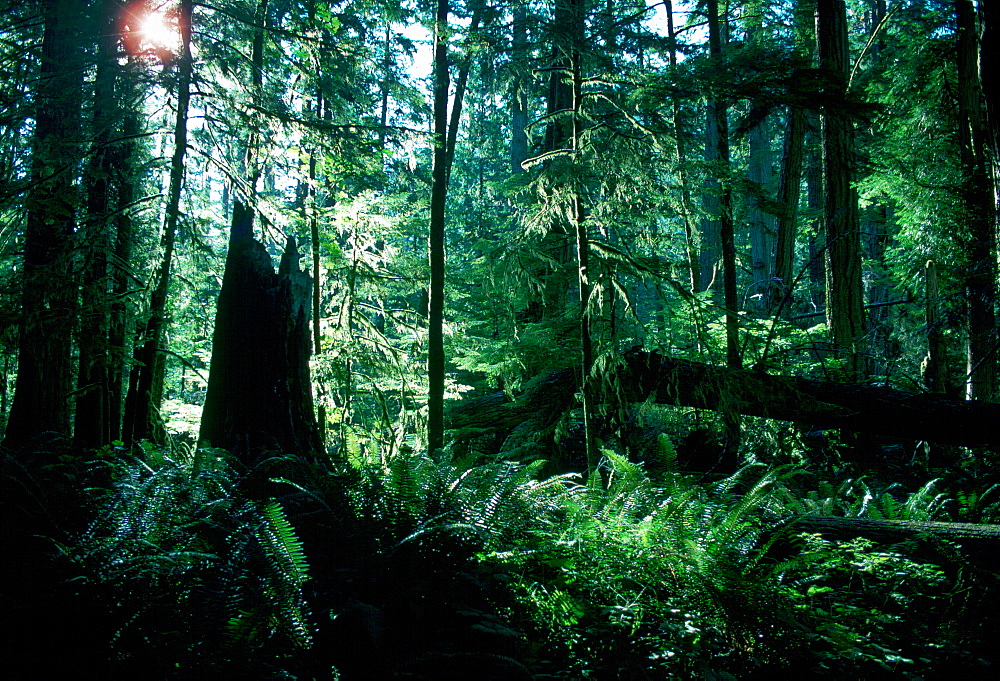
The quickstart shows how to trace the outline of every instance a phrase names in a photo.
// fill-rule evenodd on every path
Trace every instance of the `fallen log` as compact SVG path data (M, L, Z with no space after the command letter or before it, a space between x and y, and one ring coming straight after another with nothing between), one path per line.
M805 423L817 429L838 429L956 445L985 446L1000 444L1000 404L953 399L938 393L915 394L893 388L863 384L828 382L795 377L777 376L754 370L734 370L642 351L627 354L622 382L625 387L632 386L632 399L646 399L652 394L656 402L717 410L731 409L745 415Z
M828 539L845 540L864 537L881 544L895 544L927 535L954 543L966 557L981 559L1000 559L1000 524L985 524L888 520L876 520L863 518L810 515L799 515L787 519L783 526L783 533L787 535L805 532L821 534Z
M814 429L841 429L905 439L966 446L1000 446L1000 404L952 399L944 394L917 394L883 386L830 382L768 374L761 371L730 369L643 351L626 352L618 372L608 382L615 385L618 398L627 402L642 402L652 398L656 403L721 411L730 410L746 415L803 423ZM448 422L450 428L473 428L510 429L526 421L544 422L572 407L577 389L576 370L565 369L538 379L512 401L501 393L461 402L450 410Z

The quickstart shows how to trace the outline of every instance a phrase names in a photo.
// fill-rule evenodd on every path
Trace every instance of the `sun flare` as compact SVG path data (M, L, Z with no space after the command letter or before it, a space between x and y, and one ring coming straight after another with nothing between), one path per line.
M180 47L180 36L176 20L170 17L163 11L154 11L146 15L141 21L139 27L139 32L145 47L165 49L175 53Z

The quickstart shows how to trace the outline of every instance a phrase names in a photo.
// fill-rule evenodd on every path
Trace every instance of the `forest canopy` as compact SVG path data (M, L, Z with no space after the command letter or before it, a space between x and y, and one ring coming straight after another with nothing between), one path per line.
M0 454L4 458L5 534L25 551L15 578L41 571L54 587L32 618L71 605L84 622L119 588L124 595L75 652L120 673L137 669L140 641L157 639L156 664L178 679L196 676L337 678L461 678L472 666L501 678L690 678L693 673L736 678L794 668L832 675L856 663L883 674L911 668L915 679L953 663L978 672L992 665L971 599L953 608L942 640L915 641L961 589L953 577L972 569L968 593L993 593L1000 507L1000 335L998 331L998 136L997 10L983 0L332 0L0 0ZM59 665L21 635L37 675ZM155 609L192 613L190 620L158 625ZM422 634L400 622L422 617L436 624ZM908 634L903 610L927 608ZM325 551L331 532L357 544ZM751 614L741 621L734 594L746 595ZM36 607L20 599L11 612L26 618ZM833 593L863 572L861 590ZM801 527L791 516L836 516ZM893 586L883 563L905 577ZM463 567L434 576L450 559Z

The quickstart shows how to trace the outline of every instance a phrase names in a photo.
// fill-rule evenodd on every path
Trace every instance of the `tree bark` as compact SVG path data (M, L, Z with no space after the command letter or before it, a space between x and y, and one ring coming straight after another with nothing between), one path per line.
M447 146L449 70L448 59L448 30L449 0L438 0L435 26L434 97L433 164L428 251L430 274L428 294L428 420L427 425L428 453L432 455L444 446L444 411L445 355L443 333L445 262L445 238L448 168L448 150Z
M782 163L779 181L778 203L781 207L781 213L778 220L775 254L775 278L777 283L776 294L771 302L778 306L777 314L786 319L791 316L794 281L794 260L797 231L798 209L803 161L804 138L806 125L806 112L799 107L790 106L787 117Z
M1000 349L997 339L997 321L994 307L997 301L996 221L997 217L993 183L989 179L986 151L988 147L983 98L978 66L979 54L975 10L971 0L955 0L958 35L957 56L958 86L959 135L963 173L961 196L965 211L964 247L967 260L965 282L968 316L967 366L968 370L967 394L970 399L996 399L998 384L998 356Z
M719 232L723 271L723 284L725 315L727 367L738 370L742 365L739 337L738 311L739 307L736 283L736 264L732 194L729 179L724 177L721 184L719 214L720 228ZM722 414L724 423L724 448L722 468L726 470L735 470L741 436L739 412L734 410L724 410ZM714 114L717 133L717 157L721 170L728 174L730 162L728 119L728 107L721 98L714 98L711 107ZM722 42L717 0L708 0L707 4L710 50L713 59L720 59L722 52Z
M944 337L939 311L938 276L935 261L930 260L925 263L925 316L927 343L927 353L921 366L921 373L927 388L930 392L939 393L946 393L946 384L947 370Z
M580 392L581 392L584 429L584 446L588 468L588 476L596 474L599 458L593 419L595 394L592 375L594 358L591 319L590 299L592 288L589 275L589 242L583 202L583 188L579 174L575 174L571 189L572 201L571 221L576 238L578 287L580 327L581 359ZM578 1L572 4L572 42L570 55L572 74L572 134L573 162L578 167L582 167L582 111L583 45L585 20L582 2Z
M121 121L122 139L115 147L113 182L115 186L114 255L111 268L112 290L108 335L110 372L108 401L110 406L111 441L123 439L123 411L126 395L130 338L134 320L129 308L134 289L131 272L134 232L132 219L137 181L137 138L142 128L138 106L140 100L138 64L130 57L126 72L119 75L118 82L121 86L118 99L127 103L123 108Z
M18 373L3 445L16 448L44 431L66 436L70 434L69 394L72 386L71 336L74 323L76 291L72 276L71 245L76 224L74 187L81 150L79 145L83 70L82 47L76 34L84 19L85 3L78 0L46 0L42 6L44 24L39 78L35 94L35 126L32 146L31 185L25 204L26 215L22 287L22 314L18 350Z
M621 372L616 378L623 401L639 403L651 399L657 403L714 410L731 409L745 415L805 423L816 429L842 429L902 438L968 446L995 446L1000 444L1000 404L952 399L942 394L915 394L891 388L861 384L827 382L794 377L776 376L749 370L735 370L643 351L626 352ZM529 420L558 414L570 407L576 388L574 371L566 370L541 377L514 401L507 401L501 394L465 401L455 406L449 414L449 427L508 429Z
M701 193L701 206L703 215L699 224L699 235L700 239L698 292L711 290L713 300L717 301L721 299L719 281L720 239L720 208L721 182L710 170L702 182ZM706 104L705 129L704 135L705 143L703 159L708 168L718 164L718 143L719 133L714 103L709 100Z
M820 120L817 112L806 112L806 165L805 169L806 201L809 213L816 216L810 225L808 277L809 287L808 306L815 310L826 310L826 280L825 231L821 217L824 209L823 175L822 168L822 142L820 132Z
M751 116L758 121L750 130L748 136L747 179L750 185L748 218L751 249L751 267L752 285L749 305L744 301L745 308L760 316L769 314L776 294L775 277L775 246L777 222L771 210L764 208L773 189L773 155L771 149L771 115L760 116L754 109L760 110L760 100L750 99ZM746 5L743 19L747 43L761 44L765 41L763 24L764 12L763 3L757 0Z
M472 63L472 51L475 47L475 41L484 8L484 0L476 0L469 5L472 12L469 26L464 43L465 53L461 62L456 80L455 89L447 131L446 154L446 176L449 180L454 159L465 94Z
M84 181L87 197L87 217L84 232L80 327L78 336L79 358L78 384L74 422L74 440L80 447L97 447L111 442L118 414L111 403L112 355L109 335L111 322L109 262L112 248L112 209L118 144L112 137L119 133L118 121L128 114L117 97L120 93L117 84L120 67L118 63L118 45L120 38L117 25L121 4L119 0L103 0L97 23L98 44L94 86L94 110L91 122L91 150Z
M773 179L770 143L770 119L766 117L749 132L748 166L748 180L754 189L748 218L751 244L752 304L746 306L758 315L768 315L775 293L775 245L777 228L775 217L763 207L771 189Z
M513 14L512 33L512 47L511 63L513 69L511 87L511 138L510 149L512 174L519 174L523 169L521 165L528 157L528 139L526 131L528 124L528 96L527 87L530 82L528 75L528 41L526 0L516 0L512 9Z
M265 246L253 238L253 213L240 201L234 204L229 250L217 308L210 375L199 438L204 444L228 449L249 465L255 463L270 452L309 454L322 451L314 414L309 376L311 291L309 277L299 269L297 250L293 239L289 237L277 274Z
M854 161L853 125L844 112L825 107L822 116L826 238L826 298L827 320L832 343L845 358L846 376L860 379L864 374L863 349L861 345L865 333L862 294L860 239L857 192L852 184L852 169ZM849 66L846 9L845 0L816 0L816 28L820 67L828 73L830 89L826 94L831 101L842 101L846 97Z

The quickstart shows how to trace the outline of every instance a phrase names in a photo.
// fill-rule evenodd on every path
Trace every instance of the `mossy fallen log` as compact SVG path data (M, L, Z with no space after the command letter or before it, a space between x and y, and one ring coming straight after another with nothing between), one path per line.
M656 403L722 411L731 410L746 415L803 423L813 429L837 429L962 446L1000 446L1000 404L952 399L944 394L916 393L875 385L832 382L777 375L751 370L737 370L641 351L624 353L620 367L606 382L616 386L616 399L640 403L652 398ZM576 370L564 369L534 380L523 393L510 400L501 393L461 402L453 407L448 416L448 427L510 429L524 421L548 421L573 406L577 389Z

